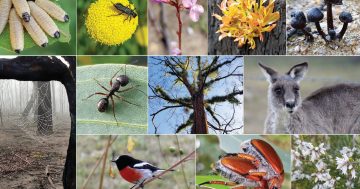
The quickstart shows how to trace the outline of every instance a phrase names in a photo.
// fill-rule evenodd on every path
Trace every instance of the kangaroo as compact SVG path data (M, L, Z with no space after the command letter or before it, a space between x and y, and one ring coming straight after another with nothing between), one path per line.
M269 84L268 93L268 114L266 119L264 132L267 133L315 134L356 134L360 133L360 84L339 84L332 86L321 88L314 92L303 100L301 100L300 93L300 82L306 74L309 64L305 62L294 66L287 73L281 74L271 68L258 63Z

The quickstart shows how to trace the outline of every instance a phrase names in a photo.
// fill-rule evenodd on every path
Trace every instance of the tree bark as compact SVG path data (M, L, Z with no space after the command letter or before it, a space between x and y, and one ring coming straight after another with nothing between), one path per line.
M39 57L19 57L12 59L0 59L0 79L13 79L21 81L49 81L54 80L59 81L65 86L68 97L71 121L71 128L69 142L63 176L63 188L69 189L76 188L76 176L75 172L76 162L76 148L75 137L76 133L75 122L76 110L75 97L76 94L75 89L75 71L76 57L64 57L65 60L67 60L70 66L69 67L63 63L55 57L50 58L45 56L41 56Z
M208 53L211 55L286 55L286 7L285 0L275 0L275 11L279 11L280 15L280 19L277 22L277 26L270 32L264 32L264 40L262 43L257 37L256 42L256 49L251 50L247 44L240 48L238 47L237 43L233 41L235 39L227 37L218 42L219 34L215 32L219 29L220 21L211 15L214 13L222 15L221 11L218 6L223 0L208 0L208 17L209 21L208 28L208 41L209 39Z
M50 83L48 82L35 82L38 84L36 85L37 91L37 113L36 117L37 127L37 133L41 135L49 135L53 134L53 128L52 111L51 92L50 87Z
M202 94L197 94L195 95L194 96L193 104L194 118L194 123L191 129L191 134L208 134L208 130L207 121L204 103L204 95Z
M24 117L28 116L29 113L33 106L35 102L36 93L37 91L36 92L36 87L34 86L38 85L36 83L38 82L33 82L33 91L31 96L23 112L22 111L22 116Z

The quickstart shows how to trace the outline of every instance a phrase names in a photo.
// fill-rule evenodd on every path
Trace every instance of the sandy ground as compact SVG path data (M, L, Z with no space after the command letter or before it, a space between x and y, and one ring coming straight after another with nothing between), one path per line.
M199 22L192 22L189 18L189 13L183 11L182 14L183 23L182 42L182 48L183 54L190 55L206 55L207 53L208 45L207 32L204 32L202 28L207 28L207 4L204 0L200 2L206 11L200 16L202 17ZM149 20L149 38L148 55L165 55L169 54L162 44L160 35ZM178 27L178 23L175 14L175 8L165 4L164 8L167 20L166 24L167 24L169 35L169 41L177 41L178 39L176 34ZM151 11L155 18L156 24L158 27L159 23L159 5L149 2L149 11ZM199 24L205 25L200 27Z
M360 55L360 6L358 0L347 0L343 1L344 5L339 5L333 6L333 10L334 24L335 29L338 34L344 24L339 20L339 16L342 11L346 11L351 13L354 21L350 23L342 41L339 42L338 40L331 42L327 45L325 42L317 32L315 25L312 23L306 25L311 27L312 32L315 39L313 43L306 42L304 36L299 36L295 35L287 40L287 54L290 55ZM305 0L301 1L295 0L287 0L287 30L291 28L290 23L290 14L295 10L302 10L306 14L307 10L313 7L319 7L323 0ZM324 19L320 23L321 26L324 32L327 34L326 11L323 11L324 15Z
M34 135L11 123L4 122L5 126L0 128L0 184L1 188L35 189L43 189L52 188L45 174L46 165L49 165L50 175L56 188L62 188L62 178L63 166L65 162L66 153L70 128L70 124L65 121L65 125L54 125L54 134L46 137L41 137Z

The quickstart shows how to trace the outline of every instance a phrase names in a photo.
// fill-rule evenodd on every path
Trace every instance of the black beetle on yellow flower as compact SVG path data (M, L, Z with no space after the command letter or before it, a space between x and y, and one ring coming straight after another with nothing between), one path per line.
M85 23L87 30L88 34L96 41L109 46L114 45L118 45L123 43L132 37L135 32L138 25L138 14L135 7L132 3L127 0L98 0L90 5L86 18Z

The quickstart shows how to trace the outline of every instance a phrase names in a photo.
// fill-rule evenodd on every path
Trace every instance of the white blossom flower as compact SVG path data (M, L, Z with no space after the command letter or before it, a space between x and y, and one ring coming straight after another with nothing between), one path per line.
M336 157L336 159L337 169L341 170L342 174L347 175L347 169L349 161L349 159L346 154L345 155L344 153L342 158Z
M355 169L352 169L351 171L351 175L354 180L356 177L356 173Z

